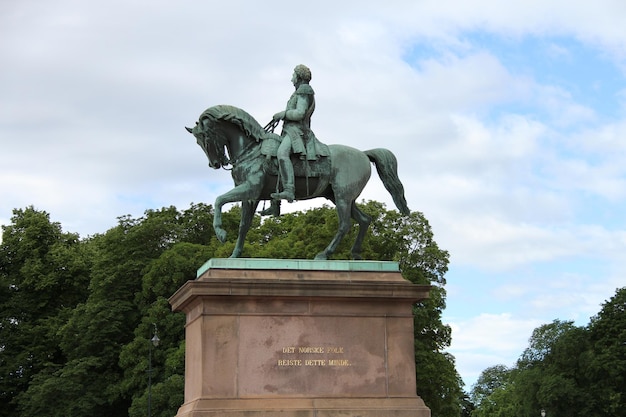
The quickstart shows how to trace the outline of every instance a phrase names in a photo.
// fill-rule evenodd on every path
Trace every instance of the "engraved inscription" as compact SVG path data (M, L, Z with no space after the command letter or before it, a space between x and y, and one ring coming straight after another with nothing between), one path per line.
M299 367L304 366L311 367L347 367L352 366L351 360L336 355L345 355L345 350L343 346L284 346L279 353L296 356L299 358L285 357L278 359L277 364L280 367ZM312 355L320 355L317 358ZM303 358L298 357L303 354Z

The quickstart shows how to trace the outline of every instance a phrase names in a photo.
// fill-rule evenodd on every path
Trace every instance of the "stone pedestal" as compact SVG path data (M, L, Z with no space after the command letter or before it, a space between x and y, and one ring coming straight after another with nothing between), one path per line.
M170 299L172 308L187 314L186 331L185 401L176 417L329 417L333 416L388 417L430 417L430 411L416 394L412 307L415 302L428 297L429 286L417 286L402 278L396 263L365 261L313 261L246 259L212 259L199 270L197 280L187 282Z

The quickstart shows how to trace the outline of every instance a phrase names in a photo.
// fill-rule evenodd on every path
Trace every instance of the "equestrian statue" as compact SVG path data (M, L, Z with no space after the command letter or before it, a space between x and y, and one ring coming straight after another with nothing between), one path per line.
M378 174L400 212L406 216L410 213L397 172L397 160L392 152L381 148L363 151L344 145L325 145L316 138L310 127L311 116L315 108L314 92L310 85L311 72L305 65L297 65L294 70L292 79L295 89L287 104L286 109L275 114L271 122L263 127L245 111L234 106L222 105L213 106L202 113L194 128L186 128L196 139L208 158L210 167L217 169L230 165L235 188L216 198L213 226L217 237L222 243L226 241L226 232L222 227L222 208L226 203L241 202L241 217L237 241L231 257L236 258L241 256L246 235L252 223L252 219L261 200L271 200L270 208L262 211L262 215L279 215L281 200L294 201L323 197L333 202L336 207L339 220L338 230L329 245L314 258L323 260L328 259L336 250L342 239L349 230L353 218L359 225L358 235L351 249L352 259L361 259L361 246L372 218L358 208L356 201L371 176L371 163L375 164ZM281 120L283 124L281 135L275 134L274 130Z

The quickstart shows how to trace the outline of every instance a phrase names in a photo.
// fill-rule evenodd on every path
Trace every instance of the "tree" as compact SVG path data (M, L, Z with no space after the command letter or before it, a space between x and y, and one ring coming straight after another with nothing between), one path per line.
M510 380L511 374L511 370L503 365L497 365L486 368L482 371L476 382L471 389L470 398L475 406L480 407L482 403L492 395L497 389L501 389L506 387Z
M587 375L587 370L591 356L588 328L573 326L564 332L553 342L550 352L544 359L540 367L542 371L539 388L537 392L537 403L555 415L593 415L595 410L591 407L593 400L590 389L591 385Z
M148 210L141 219L133 219L128 216L119 217L118 225L101 235L96 235L85 242L93 256L88 285L89 296L73 309L57 332L59 347L67 361L32 381L21 405L22 417L40 415L44 409L46 415L98 416L125 415L132 402L120 388L123 370L119 365L121 348L133 339L133 331L142 318L142 312L136 302L136 295L142 291L141 278L150 262L174 244L181 232L179 212L170 206L161 210ZM55 404L54 409L49 409L50 400Z
M605 303L599 313L591 319L589 326L589 336L593 356L589 363L588 374L591 384L590 389L593 394L593 407L598 416L611 416L622 415L626 409L626 286L616 290L615 296Z
M515 396L515 392L510 385L507 385L495 388L491 394L483 399L480 405L473 410L471 416L474 417L514 417L526 414L520 414L518 405Z
M471 417L488 417L492 416L505 417L512 417L516 416L516 405L512 383L512 370L503 365L495 365L484 370L480 375L477 381L472 388L470 398L475 408L472 412Z
M0 321L0 416L16 415L18 405L29 400L25 394L32 381L37 381L63 364L66 358L59 347L60 342L58 333L66 318L75 306L86 299L90 257L88 251L75 234L63 232L59 223L51 222L49 214L31 207L13 211L10 225L2 227L3 237L0 249L0 282L1 286Z
M475 405L467 394L463 394L462 398L461 399L461 410L460 417L471 417L475 409Z
M570 321L554 320L552 323L543 325L534 330L529 341L529 347L525 349L517 363L517 368L514 374L514 383L513 387L520 415L530 414L539 409L550 409L552 413L556 413L558 408L562 408L566 405L558 403L570 401L572 396L576 395L577 389L570 376L562 373L560 369L569 358L563 353L568 349L577 347L570 347L571 339L564 336L579 329ZM578 353L569 352L574 358L578 358Z
M148 359L153 327L158 324L158 335L161 340L158 348L153 350L153 415L174 416L183 401L184 386L185 352L184 334L185 318L184 313L172 313L167 299L188 280L195 278L197 267L213 256L211 250L207 246L184 242L176 244L150 263L142 280L142 293L137 295L137 302L142 308L143 318L134 331L134 339L122 348L119 362L124 372L124 377L120 384L120 388L125 396L132 398L129 417L143 416L147 407L147 385Z
M556 319L552 323L543 325L533 330L529 343L529 347L525 349L517 363L520 368L528 367L542 362L550 353L555 343L561 336L574 328L573 321L563 321Z

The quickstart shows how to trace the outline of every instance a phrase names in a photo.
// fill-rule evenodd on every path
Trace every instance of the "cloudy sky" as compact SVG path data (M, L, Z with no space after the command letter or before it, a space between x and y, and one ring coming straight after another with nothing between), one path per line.
M210 170L202 152L182 126L191 126L205 108L222 103L244 108L263 125L284 106L294 87L290 83L293 67L302 62L312 68L317 105L312 127L323 142L347 144L362 149L384 146L396 153L410 208L424 213L433 226L437 243L451 254L445 321L453 327L452 353L468 390L484 368L498 364L512 366L525 347L533 329L558 318L584 325L626 281L622 273L626 265L626 226L623 214L626 204L626 2L621 0L575 1L416 0L287 2L283 1L214 1L24 0L0 2L0 224L8 224L12 209L31 205L46 211L68 231L86 236L113 228L119 215L139 216L147 209L173 205L184 210L192 202L210 202L232 187L228 172ZM361 196L394 205L378 179L374 178ZM292 210L306 209L305 203L293 203Z

